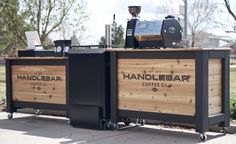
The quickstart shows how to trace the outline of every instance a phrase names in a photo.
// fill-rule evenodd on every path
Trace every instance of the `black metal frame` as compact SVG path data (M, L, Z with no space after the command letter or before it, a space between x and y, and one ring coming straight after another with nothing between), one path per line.
M69 69L68 73L70 73L69 78L69 85L70 83L69 91L69 95L70 101L69 105L70 117L70 123L72 126L88 128L99 129L103 129L103 125L106 120L110 118L110 95L109 97L110 91L110 76L109 53L106 53L104 49L94 49L88 50L90 49L81 50L77 49L73 49L69 51Z
M198 51L158 51L154 52L146 51L122 51L110 52L110 66L111 79L110 77L111 89L110 93L111 99L111 106L110 110L111 112L111 117L110 119L112 123L116 123L123 117L149 119L165 121L174 122L178 122L185 123L194 124L197 132L202 133L207 132L209 125L218 124L221 126L225 127L229 126L229 50L200 50ZM117 103L117 61L119 58L126 59L196 59L195 67L196 79L195 94L196 98L195 109L195 116L178 115L174 114L156 113L144 112L125 110L119 110ZM222 61L222 113L213 116L209 116L208 111L208 60L211 58L220 58Z
M68 108L69 99L68 94L69 96L68 85L68 60L67 58L57 59L56 58L54 59L41 58L35 59L34 58L30 59L19 58L15 59L6 59L5 65L6 67L6 93L7 103L7 107L6 111L10 113L16 112L18 110L16 109L25 108L44 109L66 111L67 115L65 116L69 117ZM43 103L27 102L17 101L13 101L12 96L12 65L34 65L53 66L57 66L61 65L66 67L66 104L57 104Z

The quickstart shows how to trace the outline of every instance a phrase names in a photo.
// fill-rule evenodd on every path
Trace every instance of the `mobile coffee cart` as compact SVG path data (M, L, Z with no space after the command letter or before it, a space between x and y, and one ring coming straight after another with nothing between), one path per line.
M142 21L136 18L141 10L141 6L130 6L128 11L132 14L132 19L128 21L126 33L125 48L107 49L71 49L65 57L63 52L58 54L62 57L39 57L34 55L23 53L27 57L6 58L7 88L7 110L10 114L8 118L12 118L12 113L18 109L26 107L35 108L64 110L69 113L70 124L74 126L89 128L100 129L111 127L114 129L119 129L118 122L124 122L128 125L133 118L146 119L192 124L199 133L202 140L207 140L205 133L211 125L218 125L222 126L224 134L229 124L229 59L230 49L225 48L179 48L182 37L181 27L177 20L171 16L167 16L164 20L152 21ZM57 51L61 51L62 47L57 47Z
M12 115L17 109L22 108L47 109L67 111L67 104L68 100L67 95L67 89L66 85L67 81L67 58L63 58L57 57L54 58L50 57L24 57L20 58L6 58L6 69L7 91L7 112L9 112L8 118L12 119Z
M31 108L35 109L56 110L68 112L68 74L67 70L68 68L68 58L65 56L63 56L63 51L66 42L66 45L70 45L70 41L63 40L61 41L56 41L55 44L61 46L60 51L37 51L30 49L22 50L18 51L18 57L10 57L5 59L6 71L6 82L7 112L9 112L8 118L12 120L13 113L22 108ZM68 114L67 112L67 118Z
M110 50L111 80L111 122L116 124L121 118L134 118L149 119L173 122L177 122L193 124L198 132L201 134L201 139L206 139L206 135L204 134L208 129L210 125L218 124L223 127L225 133L225 127L229 127L229 57L230 49L214 49L208 48L204 49L198 48L183 48L181 49L160 49L126 50L128 49L114 50Z
M115 129L119 129L118 122L122 121L129 124L129 119L133 118L157 120L192 124L200 134L202 140L206 139L205 133L211 125L220 124L225 132L225 127L229 126L229 57L230 49L196 48L187 48L175 49L171 48L161 49L128 49L123 48L119 49L95 50L86 50L72 51L69 55L69 61L73 59L73 63L77 63L76 59L82 62L75 67L70 66L68 70L76 72L69 76L71 86L75 83L77 85L70 87L70 99L74 99L69 106L72 125L84 126L96 128L105 125L110 125ZM85 117L81 115L79 117L80 109L83 110L83 114L90 115ZM88 82L88 77L93 79ZM108 104L111 108L106 108ZM78 74L81 69L82 73ZM84 91L87 87L87 92Z

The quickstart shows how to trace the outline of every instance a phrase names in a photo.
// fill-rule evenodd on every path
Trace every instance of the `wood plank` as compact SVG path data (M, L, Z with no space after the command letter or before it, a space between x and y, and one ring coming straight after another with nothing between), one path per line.
M12 88L13 100L18 101L31 102L35 102L57 104L66 104L66 71L65 66L45 66L41 65L37 66L21 65L13 65L12 68Z
M25 93L19 92L18 94L17 92L17 97L13 97L13 100L16 101L32 102L38 103L38 102L42 103L57 104L67 104L64 101L64 96L62 95L55 95L47 94L31 93Z
M222 112L222 78L222 60L220 59L209 59L209 77L208 81L209 87L209 93L208 91L209 97L209 116L212 115L217 114Z
M118 82L118 108L121 109L138 111L153 112L158 112L172 114L191 115L195 115L195 59L118 59L118 76L117 74Z
M179 104L177 103L173 104L173 102L163 103L164 102L150 101L145 101L125 99L119 99L119 106L118 104L119 109L128 110L138 111L147 112L153 112L174 114L187 115L194 115L192 109L192 104Z
M140 52L145 52L149 51L156 52L171 51L220 51L222 50L229 51L232 49L230 48L199 48L196 47L192 48L162 48L158 49L156 48L142 49L126 48L118 48L110 49L106 49L106 51L125 51Z

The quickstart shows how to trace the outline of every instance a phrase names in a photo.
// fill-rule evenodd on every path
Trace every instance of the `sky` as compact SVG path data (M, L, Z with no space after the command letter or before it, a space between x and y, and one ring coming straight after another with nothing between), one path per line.
M131 18L131 16L128 12L128 6L134 5L143 6L140 15L139 15L141 20L152 20L156 19L161 20L167 15L165 14L171 14L176 16L180 16L179 13L179 5L182 4L183 6L183 0L172 0L172 3L165 0L85 0L87 3L87 8L90 15L89 19L85 24L86 30L83 35L81 41L82 46L84 44L89 45L94 44L98 44L101 36L105 35L105 24L111 24L113 20L113 14L115 14L117 23L122 25L125 31L126 28L127 20ZM229 14L224 14L215 16L220 20L228 23L227 28L221 29L223 28L217 28L215 27L208 29L208 31L217 35L226 36L232 36L236 38L236 34L228 34L224 32L227 30L232 30L232 26L234 25L233 20ZM233 8L236 12L236 4L232 3L232 2L236 0L229 0L233 6ZM160 13L160 8L166 8L166 9L170 8L170 10L162 11ZM222 9L226 10L223 4L221 4ZM214 0L222 3L224 0ZM187 0L190 1L192 0Z
M140 15L140 19L145 20L151 20L156 19L158 18L157 11L157 6L163 4L163 0L95 0L87 0L87 5L89 10L88 10L91 15L90 14L90 19L86 24L86 32L84 36L86 40L83 40L83 43L88 44L98 44L100 37L105 34L105 24L111 24L113 20L113 14L117 15L116 16L116 20L117 24L121 24L124 28L126 28L127 20L131 18L132 18L128 11L128 6L133 5L143 6L142 7ZM171 7L177 7L179 6L178 2L182 0L175 0L175 3L171 5L173 6ZM163 19L164 17L160 18Z

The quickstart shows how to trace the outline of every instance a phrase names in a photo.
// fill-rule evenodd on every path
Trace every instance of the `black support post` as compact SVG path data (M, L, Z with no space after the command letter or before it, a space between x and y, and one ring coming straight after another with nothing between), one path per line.
M110 52L110 81L111 88L110 95L110 119L112 123L117 123L117 119L118 113L117 108L118 110L117 99L117 59L116 52Z
M224 54L225 52L224 57L224 59L222 59L222 111L224 114L224 120L222 124L223 127L228 127L230 124L229 120L230 114L229 110L230 105L229 100L230 100L229 93L229 86L230 88L229 83L229 52L231 51L225 51Z
M11 65L11 60L7 59L5 61L6 77L6 95L7 105L6 109L7 107L6 111L10 113L13 113L14 111L13 105L12 102L12 83L11 70L12 72Z
M208 129L208 51L200 51L196 53L197 60L196 58L196 115L195 113L196 121L196 131L200 133L203 133L207 131Z
M67 59L65 59L65 63L66 73L66 116L68 119L70 115L69 114L69 60Z

